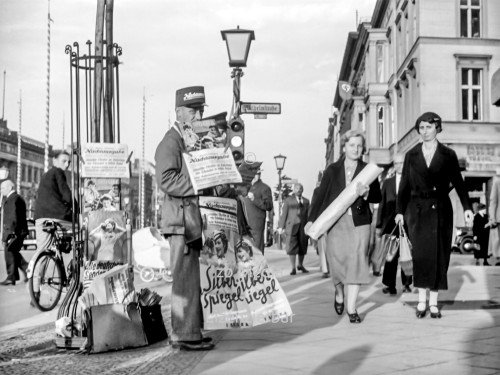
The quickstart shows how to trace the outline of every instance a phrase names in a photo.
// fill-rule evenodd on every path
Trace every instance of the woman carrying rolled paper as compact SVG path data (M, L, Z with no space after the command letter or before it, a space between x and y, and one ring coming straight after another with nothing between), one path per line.
M354 202L327 233L327 243L326 254L330 267L330 272L335 288L334 307L337 314L342 315L344 308L344 300L347 299L347 313L351 323L360 323L361 319L357 312L356 306L360 285L370 283L368 254L372 216L370 204L380 202L381 195L379 182L376 178L369 186L358 182L356 189L357 197ZM343 154L338 161L330 165L324 172L322 180L317 192L317 199L312 202L307 225L305 229L307 233L312 224L364 168L367 164L361 160L366 148L366 142L363 133L357 130L350 130L343 135L341 141ZM346 285L346 297L344 293L344 285Z

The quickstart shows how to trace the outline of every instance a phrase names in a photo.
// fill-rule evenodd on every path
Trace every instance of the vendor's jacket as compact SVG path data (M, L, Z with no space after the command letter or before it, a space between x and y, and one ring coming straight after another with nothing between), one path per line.
M181 136L176 124L169 129L158 146L155 153L156 177L158 185L165 194L162 210L162 232L166 235L184 235L188 244L201 238L202 228L202 223L199 208L199 198L192 185L186 165L182 155L186 150L182 136Z

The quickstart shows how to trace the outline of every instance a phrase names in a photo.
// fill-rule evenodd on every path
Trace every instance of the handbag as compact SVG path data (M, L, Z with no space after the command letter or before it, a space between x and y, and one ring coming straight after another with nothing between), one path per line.
M375 245L373 250L370 256L370 261L372 265L374 273L376 272L380 272L383 264L386 260L389 249L391 244L395 244L393 243L396 242L391 240L391 236L393 236L394 231L396 227L392 231L389 235L386 234L380 237L375 239Z
M399 222L399 230L400 234L399 239L399 245L400 255L399 262L403 271L406 276L412 276L413 274L412 248L411 243L402 224Z
M388 249L383 249L386 253L386 262L390 262L392 261L399 250L399 239L394 233L395 230L397 226L395 226L390 234L384 234L382 237L382 246L384 246Z

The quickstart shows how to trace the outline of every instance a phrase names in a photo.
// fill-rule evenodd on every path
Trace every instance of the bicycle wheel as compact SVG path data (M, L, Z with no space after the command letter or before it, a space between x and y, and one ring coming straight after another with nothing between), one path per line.
M63 268L58 258L56 258L54 254L48 251L44 251L39 255L34 264L33 269L32 276L29 281L29 289L32 302L40 311L51 311L58 303L62 294L63 284Z
M146 282L152 282L155 277L155 273L153 269L149 267L144 267L140 272L140 276L143 281Z
M170 270L163 270L163 275L162 273L163 279L163 280L169 283L173 282L173 278L172 274Z

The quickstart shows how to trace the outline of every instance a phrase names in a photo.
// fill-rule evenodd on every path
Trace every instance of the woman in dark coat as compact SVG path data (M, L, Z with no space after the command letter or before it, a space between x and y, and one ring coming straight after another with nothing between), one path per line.
M381 201L380 183L376 180L368 186L359 183L356 187L358 198L326 234L326 254L330 268L330 273L335 287L334 308L340 316L344 311L344 285L347 285L347 312L351 323L360 323L361 321L356 309L356 304L360 286L370 282L368 256L372 216L369 204ZM350 130L343 135L341 140L344 154L338 161L332 164L326 169L311 206L306 231L325 209L329 206L360 172L367 164L361 160L366 147L363 133L356 130Z
M438 290L444 290L448 289L447 278L447 272L450 259L453 224L453 209L448 195L451 188L455 188L464 209L466 222L471 222L473 217L463 179L461 175L457 157L455 152L437 141L436 136L442 130L441 119L436 113L426 112L417 119L415 129L420 135L423 142L418 144L406 153L397 200L396 216L395 221L407 224L409 240L412 244L414 286L419 290L419 301L416 313L417 318L423 318L426 313L427 290L430 290L429 297L429 308L432 318L441 318L441 314L437 306Z

